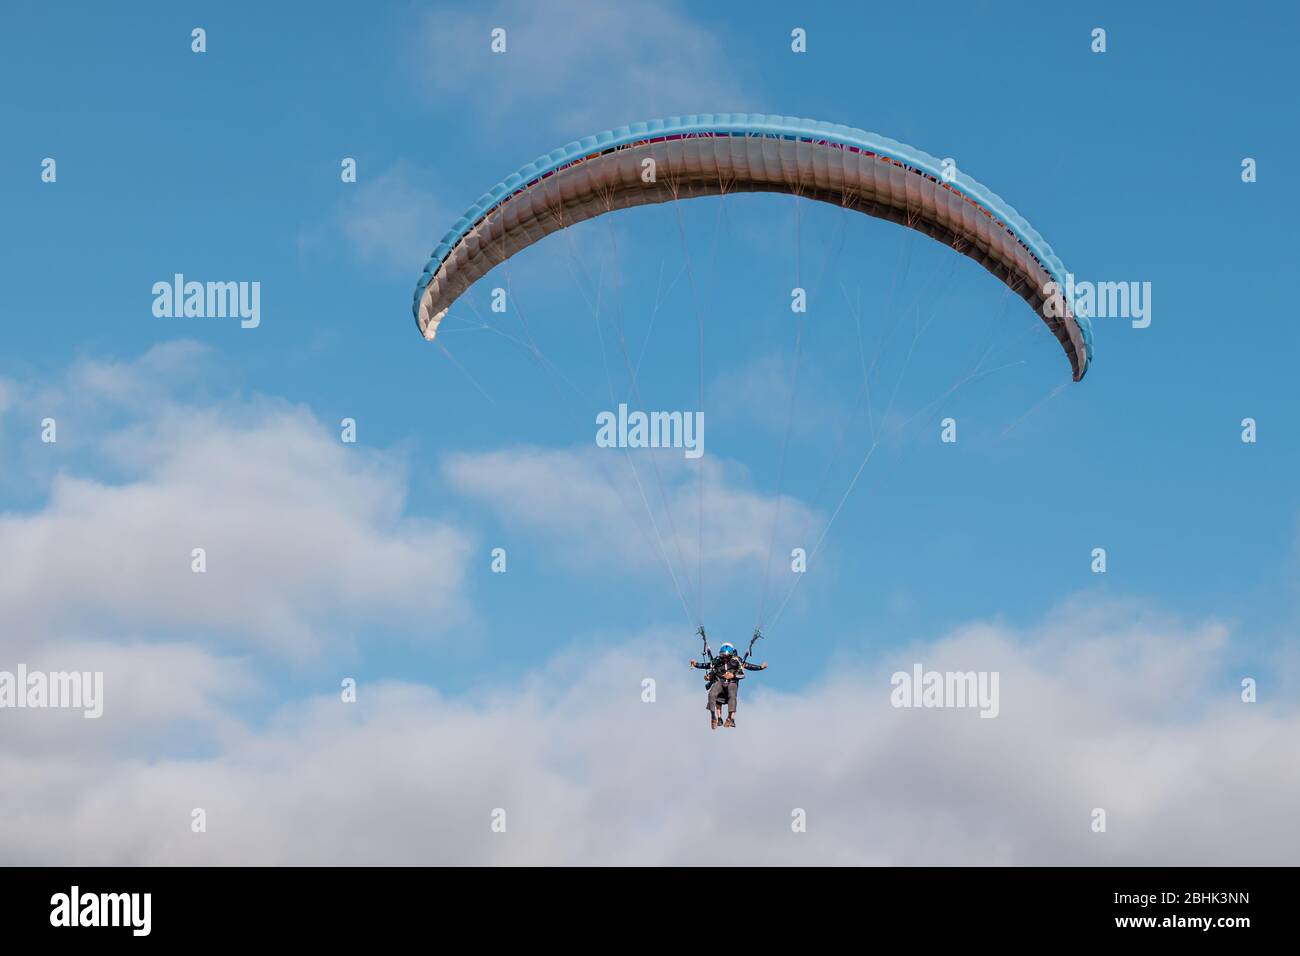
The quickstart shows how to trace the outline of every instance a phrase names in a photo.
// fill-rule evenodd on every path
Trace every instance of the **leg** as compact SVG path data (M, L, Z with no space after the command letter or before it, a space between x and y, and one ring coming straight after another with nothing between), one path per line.
M735 724L734 716L738 705L738 695L739 683L734 683L729 686L729 692L727 696L727 717L724 726L734 728Z
M714 730L722 721L722 703L721 698L724 692L725 685L720 681L715 681L709 689L707 706L711 719L711 726Z

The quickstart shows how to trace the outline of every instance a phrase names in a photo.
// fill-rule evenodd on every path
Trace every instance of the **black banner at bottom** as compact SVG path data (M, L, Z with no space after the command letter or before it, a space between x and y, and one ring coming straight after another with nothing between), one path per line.
M399 940L421 930L444 929L543 939L563 934L617 933L607 940L649 943L702 938L711 919L736 920L735 933L752 940L786 929L851 934L864 941L913 938L917 944L949 939L993 943L1003 940L1121 938L1182 945L1196 937L1221 943L1279 933L1289 925L1291 869L1182 868L798 869L743 870L637 869L137 868L0 868L0 915L7 940L49 943L71 935L80 944L158 940L170 944L286 940L294 943Z

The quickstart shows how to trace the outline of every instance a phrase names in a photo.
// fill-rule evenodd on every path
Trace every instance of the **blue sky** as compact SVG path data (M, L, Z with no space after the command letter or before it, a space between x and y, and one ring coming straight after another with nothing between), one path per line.
M599 338L621 325L641 364L636 405L668 409L698 406L697 313L704 315L707 497L702 546L694 470L671 458L637 464L648 495L671 500L676 569L716 640L747 637L762 593L784 593L783 552L820 534L865 451L855 321L880 366L899 426L873 457L760 654L774 666L747 686L754 738L764 699L792 720L854 686L841 671L902 668L929 652L976 666L986 636L1007 655L1032 644L1037 687L1094 696L1137 668L1169 711L1116 711L1193 741L1247 674L1269 689L1271 719L1294 721L1297 510L1291 299L1297 243L1285 164L1296 151L1294 9L1114 4L931 4L920 10L835 3L599 4L317 4L310 16L261 4L9 4L0 36L4 350L0 355L0 550L12 584L0 662L85 655L195 684L184 707L156 701L123 719L117 768L165 765L242 790L222 774L258 748L305 749L295 734L344 676L385 683L389 712L454 710L466 733L500 744L493 721L525 696L538 723L561 733L612 671L584 669L603 654L630 656L631 694L648 666L685 722L633 716L651 761L703 724L696 677L671 669L699 650L619 452L594 449L594 414L629 396L622 357ZM1035 314L974 263L899 227L786 196L738 196L616 213L540 242L477 284L434 346L421 340L410 314L411 291L432 247L468 204L527 160L582 136L641 119L715 110L811 117L873 130L956 162L1026 215L1080 279L1151 282L1152 325L1096 319L1094 367L1080 384ZM178 272L198 280L260 281L262 324L153 316L151 286ZM501 328L534 337L552 367L473 325L491 287L509 281L513 305ZM801 280L811 297L786 468L777 481L795 348L788 290ZM975 836L948 857L909 854L906 842L860 833L855 860L956 862L991 858ZM188 576L188 520L241 566L197 587ZM137 845L99 845L99 860L171 860L141 821ZM599 793L598 773L540 766L541 787ZM993 371L932 405L988 348ZM1132 846L1131 862L1169 860L1173 841ZM166 787L122 773L122 786L146 803ZM780 494L779 546L766 584L764 553ZM549 859L544 840L495 859ZM57 446L38 442L44 416L59 419ZM938 442L941 417L958 419L957 445ZM489 53L488 30L507 28L508 53ZM337 442L343 417L358 421L357 446ZM491 548L507 548L509 572L489 573ZM1108 550L1107 574L1089 573L1094 547ZM808 30L808 53L789 51L794 26ZM1240 442L1245 416L1259 421L1259 442ZM1090 52L1090 30L1105 27L1108 51ZM193 27L207 30L207 53L189 51ZM1258 183L1241 182L1242 158L1258 161ZM339 181L344 157L357 160L358 182ZM57 160L57 183L40 181L43 158ZM303 860L306 836L274 857ZM1205 843L1206 863L1234 844ZM35 852L8 835L14 859Z

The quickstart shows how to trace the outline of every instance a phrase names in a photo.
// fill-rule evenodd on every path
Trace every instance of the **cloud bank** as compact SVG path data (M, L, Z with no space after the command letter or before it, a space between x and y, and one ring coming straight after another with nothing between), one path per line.
M562 655L534 674L455 698L403 682L363 686L353 706L325 697L287 704L266 730L227 736L220 755L204 759L68 759L60 754L21 755L6 747L0 760L0 797L11 810L0 821L0 844L11 862L161 863L718 865L717 833L725 826L741 835L722 854L729 864L1296 864L1300 839L1291 819L1300 791L1300 770L1275 761L1300 731L1300 714L1278 703L1243 704L1223 670L1226 630L1162 619L1129 606L1087 611L1067 605L1040 628L1022 632L992 623L968 626L931 645L897 650L869 662L832 660L819 680L796 694L772 692L758 675L744 689L737 731L708 731L701 688L680 661L656 654ZM1001 672L1001 714L988 721L969 711L896 710L889 705L889 674L916 661L933 668L992 668ZM208 832L190 833L189 813L198 806L208 814ZM1091 812L1106 809L1107 833L1091 832ZM784 646L774 656L816 653L812 646ZM641 699L646 677L658 683L655 703ZM794 811L807 813L807 833L791 831ZM505 810L506 832L492 832L493 813Z
M233 645L287 658L308 657L364 631L428 631L430 621L453 621L462 608L459 594L472 542L461 529L405 515L406 481L401 461L383 452L347 443L303 408L268 399L189 403L150 392L159 357L151 352L133 366L79 365L59 393L45 397L71 447L66 468L54 466L45 502L31 511L0 513L0 652L9 657L53 641L138 638ZM194 549L203 549L206 572L194 573ZM52 462L65 453L61 444L43 445Z

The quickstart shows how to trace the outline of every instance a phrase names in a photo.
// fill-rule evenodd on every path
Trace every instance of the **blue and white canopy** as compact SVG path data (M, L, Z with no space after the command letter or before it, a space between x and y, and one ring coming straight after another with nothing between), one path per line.
M940 161L926 153L883 136L840 125L802 119L749 114L705 114L633 124L573 142L533 161L486 192L451 228L436 247L416 288L413 309L421 333L431 341L453 301L492 267L549 234L608 211L701 196L750 191L782 192L838 204L919 230L977 261L1035 308L1066 351L1076 382L1085 374L1092 356L1092 333L1087 318L1076 316L1063 296L1066 270L1047 242L1011 205L961 171L945 170Z

